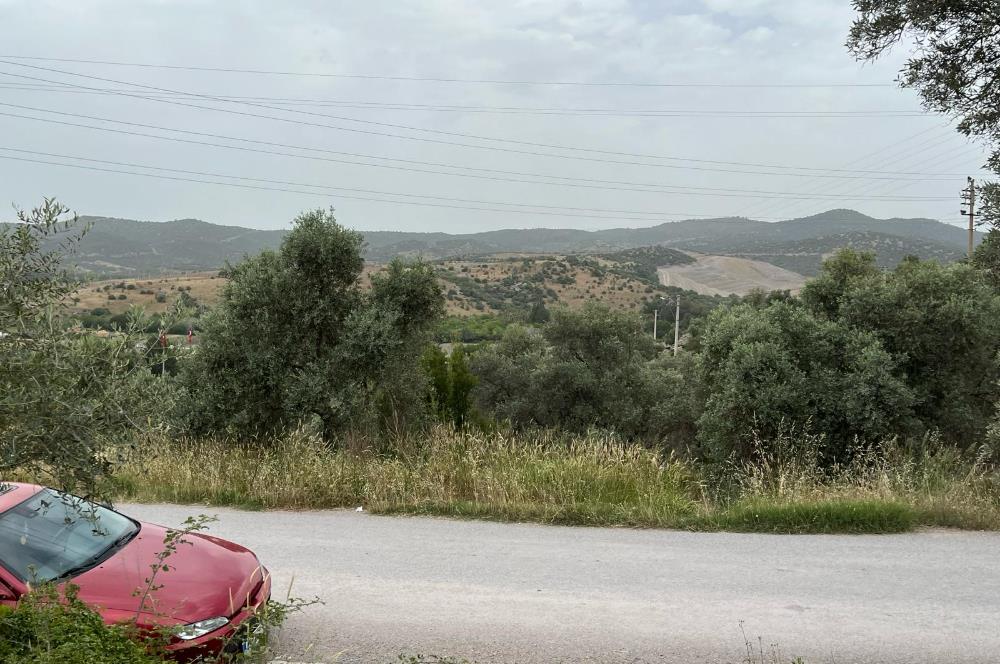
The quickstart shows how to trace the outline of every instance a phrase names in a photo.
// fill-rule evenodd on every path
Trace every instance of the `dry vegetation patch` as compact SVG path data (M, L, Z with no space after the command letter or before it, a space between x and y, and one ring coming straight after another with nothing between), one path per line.
M351 508L361 505L374 512L427 514L551 523L767 532L902 532L921 526L1000 529L1000 473L975 458L947 448L915 454L893 450L880 460L861 458L851 466L822 470L800 459L768 455L748 464L713 466L683 460L600 433L576 435L546 431L457 432L440 425L423 436L394 441L397 452L389 456L372 451L373 441L353 438L335 450L301 430L262 444L210 439L180 441L150 440L141 449L159 451L130 455L115 477L122 499L240 506L246 508Z

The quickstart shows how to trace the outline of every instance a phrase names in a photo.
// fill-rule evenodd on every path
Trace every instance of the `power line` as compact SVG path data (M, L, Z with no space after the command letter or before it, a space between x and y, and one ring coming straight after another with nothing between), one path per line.
M746 166L760 168L826 171L831 169L742 162L736 162L622 152L515 140L438 130L289 109L248 102L228 102L222 98L186 92L66 71L7 61L0 59L0 63L36 69L111 83L185 95L223 103L239 103L247 106L342 120L376 126L382 126L452 136L550 149L557 149L600 154L705 164ZM749 173L753 172L640 162L633 162L579 155L548 153L490 145L479 145L447 140L409 136L387 132L344 127L283 117L157 98L124 92L115 92L116 95L193 108L300 125L421 142L534 156L655 168L683 168L687 170L713 170L718 172ZM0 71L4 75L53 83L63 82ZM84 89L93 90L98 88L62 83Z
M539 80L471 79L449 77L432 77L304 72L209 66L176 65L70 58L38 57L17 55L0 55L3 58L22 60L71 63L140 68L251 74L277 76L291 76L375 80L478 84L561 86L610 87L716 88L877 88L896 87L892 84L880 83L679 83L614 81L610 82Z
M949 167L960 163L968 163L969 157L967 153L963 154L956 154L956 152L961 152L969 149L969 145L963 145L940 152L930 157L922 158L922 162L932 161L936 163L943 163L948 165ZM892 195L896 192L912 186L911 184L907 183L889 186L884 183L872 183L859 189L852 190L849 195L869 195L873 194L882 195Z
M593 184L580 184L573 181L553 182L482 175L465 172L451 172L332 158L231 145L117 129L11 113L0 112L3 116L113 133L195 145L336 163L384 168L395 170L497 181L572 187L576 188L627 191L643 193L682 193L689 191L729 192L740 197L781 198L796 196L794 192L728 189L701 187L684 187L677 185L653 185L645 183L634 183L637 187L624 187ZM291 146L247 139L119 121L96 118L99 120L175 132L257 144L276 145L303 150L341 154L334 151L298 146ZM511 173L555 179L570 180L562 176L554 176L542 174L525 174L513 171ZM81 115L54 111L45 111L61 115L77 117ZM492 169L470 168L477 171L509 173ZM385 159L390 158L355 155L366 158ZM393 160L411 163L423 163L413 160ZM613 182L617 181L583 180L587 182ZM445 168L466 168L442 164ZM726 193L715 193L716 196L726 196ZM0 106L18 106L1 103Z
M649 211L619 210L546 205L542 204L528 204L468 199L420 194L414 194L334 186L260 178L211 172L177 169L133 163L108 160L0 146L0 151L5 151L31 155L84 161L130 168L137 168L200 176L241 180L260 183L312 188L390 196L421 198L453 202L533 208L542 208L586 212L611 213L633 215L648 215L663 216L661 212Z
M952 139L953 135L949 131L920 141L914 145L910 145L900 148L901 144L909 142L904 140L883 150L875 152L879 155L876 161L872 155L873 162L883 167L900 163L903 155L907 156L921 152L927 145L934 147ZM830 184L822 183L816 184L820 189L835 194L840 195L846 192L856 191L859 186L871 185L870 181L862 179L847 183L839 182ZM801 209L804 205L793 203L780 203L779 207L787 208L791 205L793 213L797 209ZM859 161L865 162L869 158L865 158ZM859 163L856 159L853 163Z
M708 160L693 160L701 162L753 166L758 166L776 169L796 169L812 171L831 171L847 173L862 173L866 175L839 175L823 173L809 173L805 174L747 170L737 170L674 165L668 164L630 164L636 165L685 170L691 170L762 175L786 175L798 177L840 178L849 179L872 179L868 176L885 175L928 176L957 177L958 174L906 172L876 171L859 171L844 169L827 169L782 165L756 164L745 162L712 162ZM137 125L137 123L63 112L43 108L7 103L0 103L0 105L28 110L97 120L122 124ZM242 114L241 112L224 109L218 109L170 101L153 99L145 96L122 93L124 96L176 104L183 106L190 106L223 112ZM355 153L354 156L362 156L366 158L383 159L389 159L399 161L409 161L369 155L359 155ZM583 158L579 158L604 163L631 163L607 160ZM296 124L312 125L314 123L300 123L296 121L283 118L279 118L280 120ZM544 156L553 156L569 158L578 158L561 155L540 155ZM158 128L169 131L185 131L166 128ZM0 75L6 75L21 76L16 74L8 74L0 71ZM670 159L684 160L684 158L675 157ZM882 178L895 180L901 178ZM151 125L141 125L149 128ZM313 148L298 148L302 149L315 149ZM337 154L351 154L339 152ZM548 177L560 177L558 176L544 176ZM185 132L189 133L200 133L198 132ZM235 140L246 140L244 139L231 139ZM459 168L469 168L463 166Z
M934 132L945 126L941 125L918 133L879 149L860 158L851 161L846 165L851 165L869 162L878 164L884 167L903 163L908 159L929 149L936 148L940 145L953 139L954 133L947 132L926 138L912 145L902 146L930 132ZM871 187L873 183L867 180L860 180L850 183L842 182L833 184L829 195L842 196L858 193ZM788 202L781 202L773 211L767 210L772 214L776 214L778 209L791 207L791 211L781 213L788 216L796 215L805 207L802 203ZM829 185L818 181L817 188L821 189ZM815 194L815 188L811 193Z
M99 167L4 155L0 155L0 159L46 165L51 165L88 171L122 174L133 176L208 185L232 187L242 189L290 193L330 198L320 192L226 182L139 172ZM340 195L340 198L380 203L409 205L414 206L506 213L569 217L581 219L592 219L622 221L639 221L644 222L655 221L655 218L613 217L597 215L514 209L499 209L474 206L458 205L412 201L403 201L352 195ZM714 215L683 213L659 213L664 217L683 217L691 221L701 221L708 222L715 221L749 219L737 217L721 217ZM698 220L692 217L703 217Z
M927 112L906 110L887 110L839 111L835 110L811 111L772 110L758 111L715 109L635 109L501 106L481 106L454 104L431 104L307 98L227 95L217 94L213 96L230 102L263 101L284 105L349 108L365 110L412 111L468 113L542 115L593 117L761 118L863 118L927 117ZM53 85L0 83L0 88L9 90L87 94L112 95L122 92L128 93L136 90L106 88L76 89L66 84ZM190 96L185 93L160 93L145 95L148 99Z
M189 175L240 180L275 185L326 189L332 191L435 200L456 203L497 206L509 206L521 208L535 208L576 212L585 212L629 215L633 217L643 215L664 216L662 212L563 206L495 201L385 191L335 186L251 177L212 172L179 169L69 155L0 146L0 151L81 161L130 168L137 168ZM952 197L907 197L898 200L932 200L937 201L952 200ZM671 216L684 216L679 213Z
M944 125L940 125L923 130L898 140L852 160L842 165L842 169L865 163L870 159L881 154L891 150L897 146L906 143L926 134L935 131ZM815 194L827 185L825 181L817 178L813 178L813 185L805 192L809 194ZM759 213L774 207L775 204L767 203L751 207L751 212ZM787 206L783 203L779 203L776 209L780 209Z
M969 149L969 144L950 147L940 150L943 144L952 139L954 135L949 135L940 140L933 141L928 145L920 144L909 149L891 159L887 164L898 164L907 163L915 165L922 165L932 163L939 164L945 163L949 165L967 159L966 155L956 155L957 152L963 152ZM872 195L878 193L889 193L910 186L910 183L905 183L901 186L894 186L890 183L880 182L862 182L852 184L842 191L835 192L839 195L848 197L858 195ZM931 156L922 157L916 162L911 161L916 157L930 151L934 151ZM796 209L802 209L802 204L793 204L793 214Z
M302 190L190 178L99 167L4 155L0 155L0 159L72 168L83 170L111 173L150 178L263 191L273 191L323 197L329 199L329 195L314 191ZM607 216L514 209L500 209L472 206L412 201L403 201L342 194L340 198L372 202L479 211L554 216L620 221L640 221L644 222L655 221L655 218L639 218L624 216ZM691 217L696 215L674 213L660 213L662 217L673 216Z

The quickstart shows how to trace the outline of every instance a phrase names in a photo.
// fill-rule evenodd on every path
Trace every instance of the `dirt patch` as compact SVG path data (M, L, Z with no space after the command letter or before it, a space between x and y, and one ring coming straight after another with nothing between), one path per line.
M765 262L731 256L707 255L691 254L697 260L692 264L662 267L658 269L660 281L663 285L672 286L695 291L706 295L745 295L756 289L768 291L775 290L789 290L796 294L805 282L805 276Z

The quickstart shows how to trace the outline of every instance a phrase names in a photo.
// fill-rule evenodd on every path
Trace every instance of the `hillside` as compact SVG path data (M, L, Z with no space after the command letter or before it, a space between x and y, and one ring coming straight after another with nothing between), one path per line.
M818 273L822 259L840 248L849 246L859 250L875 251L879 266L890 269L908 255L915 255L925 259L933 259L944 263L958 261L966 256L967 246L958 247L917 237L908 237L868 231L851 231L781 243L775 243L766 248L766 253L744 253L744 257L768 262L779 267L807 276L813 276Z
M694 255L695 260L686 264L665 265L658 268L658 274L661 284L708 295L746 295L755 290L761 290L766 292L787 290L796 293L804 284L805 278L800 274L764 261L732 256L708 255Z
M399 255L437 259L502 254L600 254L657 245L704 254L731 255L763 261L803 274L815 274L824 255L843 245L879 250L881 263L890 267L909 254L947 261L960 259L967 242L964 230L929 219L875 219L850 210L834 210L810 217L773 223L738 218L677 221L646 228L624 228L590 231L567 229L514 229L465 234L366 231L367 260L378 264ZM150 276L213 270L228 262L278 245L285 231L222 226L191 219L163 222L146 222L96 217L82 217L92 228L79 244L75 262L84 271L98 277Z
M434 266L446 298L448 315L464 317L513 311L527 312L538 304L576 306L591 300L599 300L617 309L639 311L663 290L657 272L658 266L691 264L695 261L685 253L662 247L648 247L590 256L553 254L549 255L501 254L435 261ZM105 319L122 314L133 306L140 306L149 314L159 314L169 309L182 296L189 305L211 307L217 303L226 280L215 271L176 275L95 281L88 283L75 294L72 309L75 313ZM370 274L383 268L381 264L367 264L361 285L368 285Z

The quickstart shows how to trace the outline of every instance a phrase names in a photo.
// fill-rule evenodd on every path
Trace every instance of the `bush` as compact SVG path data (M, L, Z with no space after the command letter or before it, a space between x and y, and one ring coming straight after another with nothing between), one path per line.
M196 331L200 329L194 320L185 320L173 323L167 327L166 332L167 334L176 336L181 335L186 335L189 329Z
M48 246L73 246L72 240L57 236L73 223L62 218L68 210L51 199L40 207L20 215L22 223L0 227L0 284L19 283L22 288L0 290L0 372L0 475L36 471L45 484L93 495L110 462L102 447L109 436L128 430L137 422L157 422L165 386L155 384L128 334L106 339L89 334L77 334L65 326L51 324L53 318L65 313L66 299L79 285L64 268L61 253L44 249ZM141 322L126 315L125 326L130 329Z
M465 350L461 344L456 344L452 349L450 356L446 354L437 346L430 346L422 356L421 363L428 378L430 389L430 403L439 420L450 423L457 427L462 427L469 419L471 412L471 392L476 383L476 378L470 371L466 358Z
M478 410L521 427L530 426L561 427L578 433L593 427L609 428L631 439L682 444L690 435L697 407L688 384L690 360L655 360L658 351L650 336L645 334L637 317L590 304L581 311L556 310L540 335L526 328L510 328L500 343L476 352L471 367L479 382L473 394Z
M698 439L709 458L724 459L734 453L741 458L754 454L752 434L771 441L787 428L823 433L821 453L827 462L847 458L855 441L877 441L907 430L912 423L913 394L895 374L897 363L873 335L835 322L818 319L801 306L778 301L760 310L748 304L716 311L707 320L701 341L702 351L698 359L698 376L705 398L704 411L698 421Z
M22 599L14 609L0 606L0 664L118 664L152 664L162 661L146 652L146 648L131 639L126 628L105 625L100 616L77 598L75 586L69 585L61 595L52 585L37 588Z
M442 319L436 326L433 334L434 340L440 343L458 342L467 343L473 343L488 340L499 340L502 336L505 329L513 323L512 319L493 315L482 314L469 316L449 316Z
M95 316L88 314L80 317L80 323L83 328L95 330L108 329L110 326L110 316Z
M905 260L889 273L877 270L874 254L857 252L847 249L824 262L822 273L803 287L802 301L814 314L876 338L895 361L894 373L913 393L912 413L922 432L937 430L950 442L969 447L981 441L994 410L1000 378L1000 362L996 351L1000 337L1000 294L989 285L984 273L966 264L942 265L934 261Z

